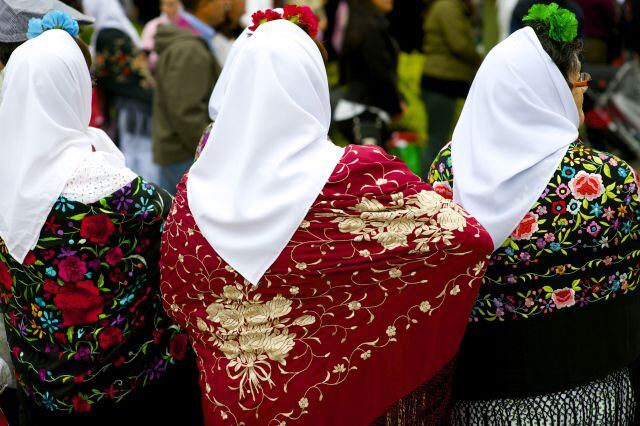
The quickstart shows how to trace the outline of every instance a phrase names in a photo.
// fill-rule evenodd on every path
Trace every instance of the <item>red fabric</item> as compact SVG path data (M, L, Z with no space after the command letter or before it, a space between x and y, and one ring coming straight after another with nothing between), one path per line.
M189 330L198 359L207 425L244 424L365 425L383 415L390 406L430 379L455 357L493 244L485 230L454 203L438 195L395 158L374 147L350 147L289 244L256 287L247 282L217 255L201 234L188 208L185 180L181 184L164 232L161 288L166 309L176 322Z

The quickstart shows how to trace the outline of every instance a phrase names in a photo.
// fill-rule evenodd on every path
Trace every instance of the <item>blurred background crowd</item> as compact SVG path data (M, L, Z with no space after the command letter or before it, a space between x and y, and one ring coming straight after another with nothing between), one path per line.
M332 139L338 144L378 144L404 159L415 172L424 176L434 157L449 140L459 112L483 57L494 45L522 26L521 19L536 0L303 0L111 0L89 1L71 0L66 3L96 17L95 25L83 28L83 37L92 45L96 59L93 125L105 128L121 147L131 169L171 190L191 163L202 130L212 121L207 106L208 97L235 38L251 23L251 15L257 10L282 6L286 2L309 5L320 18L318 39L327 47L333 111ZM640 50L640 0L556 0L561 7L575 11L580 23L579 35L585 42L584 69L592 74L594 83L586 101L586 125L582 132L583 139L597 148L610 150L632 162L640 156L640 74L637 63ZM205 41L198 50L193 40Z

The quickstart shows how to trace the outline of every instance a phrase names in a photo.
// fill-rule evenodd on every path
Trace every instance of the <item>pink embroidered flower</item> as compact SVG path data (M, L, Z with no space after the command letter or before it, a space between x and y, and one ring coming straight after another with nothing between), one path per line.
M570 288L559 289L554 291L552 295L552 299L558 309L570 307L575 305L576 301L575 300L575 291Z
M79 281L83 279L87 271L86 264L77 257L75 256L71 256L66 258L59 263L59 275L64 281L69 282Z
M564 184L562 184L557 187L555 192L561 199L565 199L570 193L570 189Z
M518 226L513 232L511 236L512 240L526 240L530 239L533 234L539 229L537 221L538 221L538 215L528 212Z
M453 200L453 192L451 187L449 183L447 182L436 182L433 184L433 188L436 193L447 199Z
M592 202L595 199L600 197L605 191L601 174L589 173L582 170L569 182L569 187L573 195L577 199L585 199Z
M601 230L601 226L596 223L597 222L593 221L587 226L587 232L594 237L596 237L600 231Z

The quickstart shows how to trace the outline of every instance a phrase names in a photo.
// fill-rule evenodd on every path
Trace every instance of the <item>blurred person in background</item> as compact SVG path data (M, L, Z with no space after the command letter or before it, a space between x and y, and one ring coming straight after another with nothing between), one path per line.
M393 9L387 17L391 25L390 30L393 37L398 43L400 50L409 53L422 50L424 37L423 22L426 5L425 0L401 0L396 2Z
M575 0L576 4L580 7L583 13L584 25L584 59L586 63L593 64L605 64L609 62L610 53L615 47L616 42L613 38L620 33L617 33L619 20L616 8L615 0Z
M497 8L499 33L499 41L502 41L508 37L511 33L511 23L513 12L518 0L497 0L497 5L496 3Z
M145 178L154 182L159 180L159 168L153 163L151 140L151 106L153 94L154 82L147 65L145 53L141 50L142 41L132 22L128 19L122 6L118 0L83 0L84 11L96 19L91 45L95 58L94 72L96 76L103 113L106 119L105 127L112 138L117 141L126 158L127 166ZM111 111L115 111L115 117L110 116Z
M333 116L338 126L350 143L359 144L372 144L384 146L389 135L388 128L390 123L404 114L406 107L398 86L398 61L399 49L397 43L390 34L390 27L386 15L393 11L394 0L349 0L349 18L340 58L340 82L344 88L336 105Z
M423 164L428 167L442 147L448 142L454 119L457 101L466 97L471 83L482 58L476 47L474 33L474 8L469 0L434 0L428 9L424 25L425 35L424 43L425 63L422 84L423 96L428 118L428 141L423 153Z
M161 15L153 19L146 24L143 30L141 37L142 48L148 55L148 59L149 69L153 72L158 59L157 53L155 49L155 39L159 25L173 24L182 27L187 25L185 20L181 16L182 5L180 0L160 0L160 5Z
M623 9L623 26L625 45L626 49L637 59L640 52L640 0L626 0Z
M240 22L241 17L246 13L246 0L229 0L226 10L224 21L220 24L216 26L216 33L212 41L212 45L216 58L221 66L224 66L232 45L241 33L243 29Z
M212 43L215 33L213 27L222 23L229 4L228 0L183 0L184 9L182 16L188 23L188 28L181 28L171 25L160 26L157 31L156 40L156 47L159 57L156 68L157 87L154 99L153 116L153 147L154 161L160 165L160 185L171 193L175 193L176 187L185 172L190 166L202 133L209 123L208 100L220 73L220 66L215 58Z

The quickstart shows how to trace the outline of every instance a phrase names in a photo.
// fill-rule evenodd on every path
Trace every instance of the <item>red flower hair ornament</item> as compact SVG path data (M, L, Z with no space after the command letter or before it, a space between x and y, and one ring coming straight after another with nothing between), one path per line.
M258 11L252 15L252 19L253 25L249 27L249 30L254 31L261 25L267 22L283 19L292 22L301 28L314 39L318 33L318 18L308 6L285 5L282 14L275 10L271 9L262 11Z

